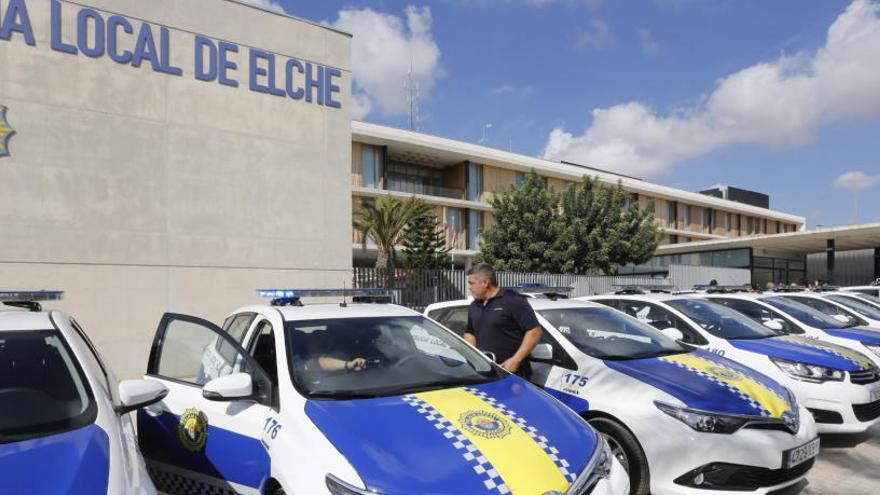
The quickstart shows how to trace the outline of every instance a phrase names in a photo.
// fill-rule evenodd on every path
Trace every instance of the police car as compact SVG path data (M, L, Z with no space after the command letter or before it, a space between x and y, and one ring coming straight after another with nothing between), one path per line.
M820 291L800 291L781 294L787 299L799 302L840 321L847 328L857 328L874 330L880 332L880 311L867 304L860 304L856 295L848 296L852 293L838 292L831 289L824 289Z
M678 343L653 328L629 316L599 304L542 297L528 290L529 301L545 331L531 356L534 382L582 416L605 436L614 453L628 471L633 494L740 493L767 493L799 482L812 467L819 445L814 423L806 410L799 405L791 392L769 378L723 357ZM463 333L469 301L454 301L430 305L425 311L428 316Z
M725 293L709 292L704 297L736 310L776 332L787 335L799 336L843 346L867 355L876 365L880 366L880 332L872 327L860 325L864 320L855 320L850 316L836 318L790 297L784 297L788 293L743 293L739 292ZM834 311L843 311L840 307Z
M860 433L880 421L880 373L876 364L866 355L849 348L816 339L810 339L795 335L782 335L756 322L739 312L710 300L686 294L664 293L638 293L630 292L606 296L593 296L588 299L613 307L680 338L684 342L729 358L770 377L794 392L800 403L813 413L819 433Z
M221 328L201 318L166 313L159 326L148 365L148 378L166 384L170 392L163 401L140 412L138 419L140 445L158 490L170 493L340 495L369 494L626 494L628 479L603 438L571 411L516 376L510 375L454 334L412 310L390 304L301 304L301 297L357 294L361 297L379 297L378 291L264 290L259 294L273 298L272 304L242 307L231 314Z
M842 291L852 292L869 295L876 298L880 298L880 279L878 279L869 285L861 286L854 286L842 287Z
M7 308L0 313L0 444L0 492L12 494L54 494L91 495L96 494L147 495L156 493L137 448L135 433L129 412L160 400L167 391L159 382L141 380L126 380L119 383L76 321L60 311L43 311L39 302L61 299L63 293L54 291L18 292L0 292L0 300Z

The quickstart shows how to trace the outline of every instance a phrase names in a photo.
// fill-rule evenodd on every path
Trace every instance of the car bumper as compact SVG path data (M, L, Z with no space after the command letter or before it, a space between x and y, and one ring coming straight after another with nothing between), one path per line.
M848 381L840 382L829 382L821 384L814 384L803 382L794 383L792 379L792 388L801 404L809 410L815 418L817 431L821 433L860 433L880 422L880 400L872 400L872 390L880 390L880 382L864 385L853 384Z
M748 493L764 494L799 482L807 474L795 472L796 468L790 472L782 472L783 452L805 445L817 437L815 425L805 408L800 408L801 423L795 435L785 431L744 428L731 435L699 433L671 418L654 421L658 430L652 433L657 440L654 445L643 444L650 462L651 491L654 495ZM780 475L775 477L770 473L763 477L769 484L748 490L703 489L684 485L676 480L708 464L738 465L748 470L760 472L773 471ZM771 482L775 479L783 479L778 482Z
M621 464L615 459L613 463L611 471L608 477L599 481L590 493L592 495L628 495L630 486L628 476Z

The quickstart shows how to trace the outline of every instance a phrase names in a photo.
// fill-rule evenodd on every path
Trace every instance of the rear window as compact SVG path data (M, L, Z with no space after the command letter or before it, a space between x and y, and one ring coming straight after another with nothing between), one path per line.
M75 357L57 329L35 331L13 331L0 333L0 422L0 443L14 442L54 434L80 427L95 421L97 409L90 387Z

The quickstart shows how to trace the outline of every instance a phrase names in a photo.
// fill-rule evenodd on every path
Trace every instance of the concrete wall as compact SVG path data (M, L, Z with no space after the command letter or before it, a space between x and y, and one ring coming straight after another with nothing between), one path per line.
M184 71L179 77L110 60L63 53L50 49L50 1L26 0L37 46L28 46L18 33L0 44L0 104L8 107L7 118L17 133L9 142L11 156L0 158L0 289L65 289L66 301L50 306L64 308L80 321L122 377L142 373L155 327L163 311L190 312L218 320L237 306L255 302L254 289L267 286L337 286L350 277L351 253L350 37L332 30L228 0L82 0L61 2L63 42L76 44L76 12L86 5L99 10L105 19L116 12L135 25L135 35L120 36L120 49L132 50L139 23L149 22L158 41L159 25L170 28L171 63ZM341 69L339 109L248 90L248 47L275 53L280 74L288 57ZM194 36L198 34L237 44L241 48L229 58L238 64L236 88L194 78ZM0 0L0 11L5 12L9 0Z

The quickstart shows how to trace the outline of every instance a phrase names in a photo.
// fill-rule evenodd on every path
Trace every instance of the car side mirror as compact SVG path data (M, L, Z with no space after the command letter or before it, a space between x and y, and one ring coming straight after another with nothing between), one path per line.
M202 395L205 399L216 401L237 401L253 399L253 380L250 374L244 373L233 373L209 381L203 386Z
M530 357L535 360L542 361L547 361L552 360L553 356L553 346L548 343L538 343L533 349L530 354Z
M685 335L678 329L674 327L669 327L661 330L662 333L668 337L669 337L676 341L683 340Z
M484 355L488 357L492 362L497 362L496 359L497 359L495 354L492 352L488 351L484 351Z
M167 386L157 381L144 379L132 379L120 382L118 386L118 393L120 400L120 405L116 407L116 412L121 415L151 405L164 399L168 392Z
M775 319L771 319L769 320L763 321L763 325L768 328L775 331L779 332L785 330L782 324L779 320Z

